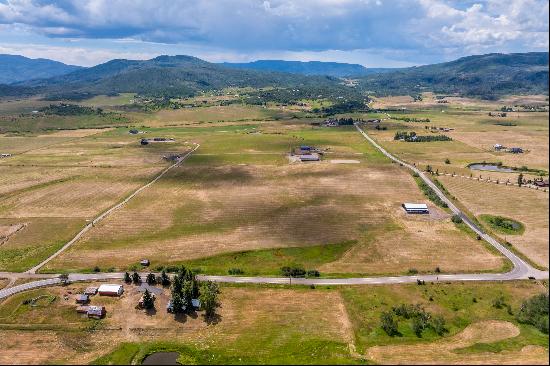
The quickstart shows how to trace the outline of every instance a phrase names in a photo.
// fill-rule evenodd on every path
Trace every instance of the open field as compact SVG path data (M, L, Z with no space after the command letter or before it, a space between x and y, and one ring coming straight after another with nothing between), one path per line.
M222 305L214 322L206 324L201 313L175 317L163 310L169 295L168 289L156 297L156 311L148 313L133 308L140 296L135 287L126 285L122 298L92 297L92 304L106 305L107 317L99 321L89 320L76 314L73 296L88 285L80 284L44 289L16 295L0 304L0 333L6 342L0 353L0 362L4 363L16 354L25 363L128 363L141 361L148 353L163 350L179 352L185 362L204 363L350 363L385 362L414 363L418 361L444 363L509 363L515 358L538 364L548 363L548 336L528 325L519 324L506 308L497 309L491 304L500 296L513 314L518 311L523 300L546 290L538 284L523 281L500 284L441 284L352 287L335 289L268 286L223 286L220 300ZM389 337L380 326L380 313L400 304L420 304L431 313L444 318L448 332L441 337L430 330L423 331L421 339L414 335L407 320L399 320L400 337ZM21 304L26 299L40 297L35 307Z
M387 161L352 129L314 129L304 123L280 123L265 122L254 125L159 129L179 140L198 141L202 146L186 163L173 171L93 229L71 248L46 266L47 271L70 270L89 270L94 267L124 269L132 267L142 258L148 258L154 266L188 262L210 273L221 273L227 270L227 262L208 257L248 252L233 263L237 267L242 266L252 273L277 274L273 263L297 262L304 253L303 265L314 266L326 273L340 274L363 273L368 274L405 273L411 269L429 273L437 267L446 272L467 271L495 271L501 269L504 263L501 257L487 251L483 245L456 229L445 212L433 207L430 217L412 217L404 214L400 206L402 202L427 200L418 190L412 177L403 170ZM289 148L300 144L309 144L326 149L326 161L310 164L289 164L285 155ZM326 263L306 260L308 247L349 242L356 243L345 252L337 251L325 257ZM262 264L261 256L277 256L277 252L253 252L280 248L297 248L284 260ZM360 162L355 164L330 164L331 158L351 158ZM124 258L116 255L124 250ZM208 258L202 267L201 258ZM398 180L399 185L387 184Z
M467 206L472 213L477 216L484 214L498 215L511 218L525 224L525 232L521 235L506 235L506 239L529 258L539 265L547 267L549 258L549 220L548 216L549 206L548 193L516 187L492 184L490 185L465 179L448 177L438 177L452 195L456 196L460 202ZM505 235L500 234L503 238Z
M548 171L548 113L522 113L519 119L513 118L514 127L493 125L501 120L490 119L484 112L470 111L470 112L451 110L446 113L439 113L435 111L419 111L414 113L400 114L391 114L397 117L424 118L429 118L431 122L408 122L398 121L386 122L390 128L386 131L379 131L373 130L369 132L391 152L412 163L423 166L430 165L443 171L462 173L475 173L466 168L467 164L486 161L491 162L502 162L505 166L518 167L526 166L530 168L541 169ZM414 131L419 135L431 135L430 131L423 126L453 128L452 132L434 132L438 134L444 134L450 137L455 141L415 143L397 141L393 140L396 131ZM515 154L494 151L493 146L499 144L510 147L522 147L526 152L522 154ZM450 164L443 163L448 157Z
M117 130L94 131L93 135L77 134L68 137L50 136L0 137L0 144L21 148L19 153L0 161L0 223L10 225L26 224L25 228L12 235L0 248L0 270L25 270L38 263L69 240L91 219L117 202L146 182L169 163L161 157L174 152L182 153L188 149L186 143L177 141L171 144L158 144L142 149L137 137L129 135L127 129Z

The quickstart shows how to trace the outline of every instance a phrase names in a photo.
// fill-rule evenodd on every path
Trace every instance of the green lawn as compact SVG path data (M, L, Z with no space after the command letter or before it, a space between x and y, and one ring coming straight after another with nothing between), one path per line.
M228 274L230 269L239 269L244 272L240 275L249 276L281 276L281 267L286 266L298 266L308 270L316 269L319 265L337 260L342 256L345 251L355 244L355 240L341 243L306 247L286 248L263 250L247 251L225 254L203 259L182 262L187 268L196 269L199 273L217 275L224 275Z

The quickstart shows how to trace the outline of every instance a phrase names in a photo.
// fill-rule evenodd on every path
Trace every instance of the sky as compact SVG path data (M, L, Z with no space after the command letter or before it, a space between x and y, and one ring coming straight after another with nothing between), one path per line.
M402 67L448 61L472 54L549 51L549 0L239 0L180 0L162 1L140 0L0 0L0 53L18 54L33 58L48 58L75 65L92 66L115 58L148 59L163 54L173 55L180 54L192 55L213 62L246 62L260 59L311 60L357 63L369 67Z

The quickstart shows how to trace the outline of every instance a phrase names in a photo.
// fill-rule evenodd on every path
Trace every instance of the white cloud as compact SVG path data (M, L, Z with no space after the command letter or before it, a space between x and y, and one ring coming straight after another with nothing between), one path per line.
M519 52L548 49L548 0L325 0L175 0L163 2L143 0L0 0L0 24L23 28L29 32L51 39L51 43L65 39L98 40L104 44L91 51L98 53L99 48L109 49L111 53L144 55L160 49L169 50L166 46L153 47L152 44L173 44L173 50L192 50L197 57L204 54L230 58L263 54L270 55L314 55L332 57L337 55L356 60L359 54L376 60L383 56L390 63L424 63L457 57L470 53L495 52ZM0 45L15 43L0 32ZM92 60L88 55L82 63ZM128 39L135 43L131 48ZM369 64L368 59L360 63ZM126 40L117 43L112 40Z

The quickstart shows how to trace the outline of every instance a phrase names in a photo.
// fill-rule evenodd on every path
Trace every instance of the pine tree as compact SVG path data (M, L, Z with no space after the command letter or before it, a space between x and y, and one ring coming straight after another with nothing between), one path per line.
M125 283L129 284L130 282L131 284L132 280L130 274L127 272L125 272L124 279Z
M171 283L169 276L167 275L165 270L162 270L161 277L161 284L163 287L167 287L170 286L170 281Z
M173 294L172 297L172 302L173 312L176 313L181 313L183 312L186 305L184 301L180 295L178 294Z
M136 272L135 271L132 275L132 282L136 285L141 284L142 281L140 275Z
M523 175L521 172L518 177L518 186L522 187L521 186L523 185Z
M216 283L208 281L202 284L200 292L200 297L201 305L205 311L206 318L210 318L215 314L216 308L220 306L218 301L219 287Z
M155 305L154 306L155 299L153 295L146 289L143 296L143 307L146 309L153 309Z
M146 281L148 285L155 285L156 283L156 278L154 274L153 273L149 273L146 278Z

